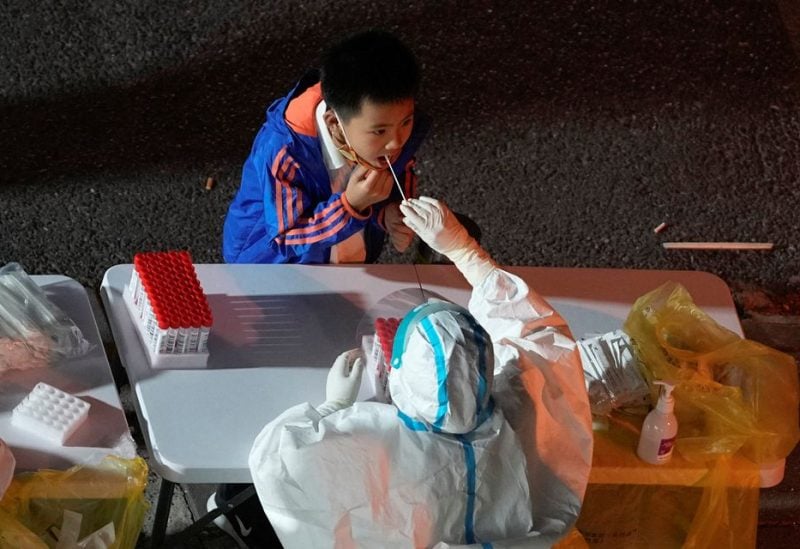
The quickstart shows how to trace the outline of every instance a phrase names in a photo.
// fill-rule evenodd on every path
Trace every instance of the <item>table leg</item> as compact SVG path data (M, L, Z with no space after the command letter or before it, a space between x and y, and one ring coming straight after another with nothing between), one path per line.
M171 507L171 503L175 487L175 483L162 478L153 526L151 547L156 548L161 547L164 540Z
M169 548L188 547L193 547L190 543L194 537L216 518L224 513L232 511L248 499L256 494L255 485L250 485L241 492L237 494L229 500L223 503L216 509L205 514L181 532L170 537L167 541Z

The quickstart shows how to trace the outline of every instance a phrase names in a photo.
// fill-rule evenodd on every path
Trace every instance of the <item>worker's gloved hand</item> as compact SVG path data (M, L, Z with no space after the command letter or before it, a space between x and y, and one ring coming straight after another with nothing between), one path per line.
M405 225L403 221L403 216L400 211L398 203L394 202L387 205L384 210L384 219L383 223L389 235L392 245L398 252L403 253L411 244L414 237L414 231Z
M337 411L350 406L354 403L359 390L364 366L364 360L359 349L353 349L339 355L328 373L326 385L326 401L316 409L323 417Z
M404 215L403 222L434 250L444 255L453 262L473 287L478 286L492 270L496 269L496 264L468 232L444 203L432 198L423 196L417 199L412 198L402 202L400 208Z
M432 198L423 196L418 198L411 198L401 202L400 209L404 216L403 222L434 250L449 257L449 253L470 244L470 240L474 241L460 222L444 203Z

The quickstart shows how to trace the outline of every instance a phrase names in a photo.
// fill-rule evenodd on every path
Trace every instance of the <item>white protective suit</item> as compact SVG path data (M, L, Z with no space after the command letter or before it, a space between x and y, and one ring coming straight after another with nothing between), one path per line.
M434 302L418 306L403 319L395 339L389 383L393 404L358 402L349 407L303 404L293 407L268 424L255 440L248 462L260 500L285 548L364 547L453 547L472 544L497 547L547 547L567 532L578 516L589 473L592 445L590 411L577 349L562 318L519 278L490 265L478 277L466 277L475 284L468 311L453 304Z

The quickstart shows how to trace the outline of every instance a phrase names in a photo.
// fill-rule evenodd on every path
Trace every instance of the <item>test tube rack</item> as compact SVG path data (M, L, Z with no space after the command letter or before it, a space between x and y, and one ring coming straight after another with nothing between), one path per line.
M383 360L385 364L387 373L391 370L391 363L394 338L400 323L400 319L396 318L376 318L375 325L376 335L382 355Z
M374 323L375 329L374 335L365 336L366 345L365 349L367 362L366 371L366 376L375 398L378 402L390 403L391 399L388 390L388 377L391 370L391 355L394 338L400 322L398 318L377 318Z
M138 253L134 258L134 268L129 282L124 291L124 298L129 312L148 357L151 367L162 369L191 368L204 368L208 363L208 340L213 320L207 298L200 284L190 254L184 251Z

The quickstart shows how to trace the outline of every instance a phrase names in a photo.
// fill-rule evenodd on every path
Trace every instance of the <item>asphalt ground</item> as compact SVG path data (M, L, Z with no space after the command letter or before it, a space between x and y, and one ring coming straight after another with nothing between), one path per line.
M0 24L0 198L0 261L18 261L31 273L64 273L96 289L107 267L130 261L137 251L189 248L197 262L219 262L222 219L238 184L240 168L270 101L286 92L330 42L354 30L377 26L396 32L415 50L423 67L424 81L419 106L434 118L433 130L419 154L420 188L476 220L483 230L485 247L502 263L559 266L692 269L714 272L730 283L744 282L779 290L799 284L800 137L798 60L777 3L730 0L693 2L631 1L392 2L326 1L119 3L6 0ZM659 245L664 241L773 241L770 252L666 251ZM402 262L411 258L387 251L381 261ZM218 181L212 192L204 189L209 175ZM652 230L663 221L669 225L661 234Z
M96 291L105 270L147 250L189 249L196 262L219 262L222 219L238 184L239 172L269 102L286 92L307 68L316 65L321 49L345 34L372 26L394 31L414 49L423 67L423 88L418 104L435 123L419 155L420 189L476 220L483 232L482 243L500 263L516 265L684 269L714 272L735 288L762 290L780 295L800 290L800 65L800 10L792 0L638 0L423 1L369 2L362 0L135 2L4 1L0 17L0 264L18 260L30 274L62 273ZM668 251L660 246L666 240L772 242L775 249L764 252ZM381 262L409 262L413 256L385 250ZM211 191L204 187L209 176L217 182ZM659 234L652 232L662 221L669 226Z

